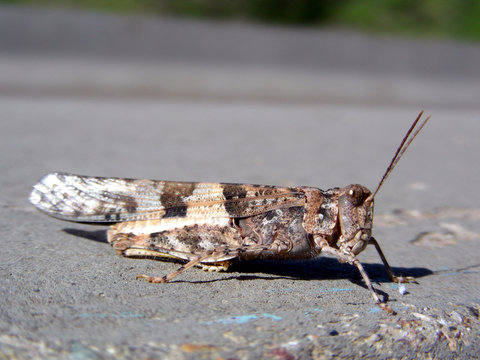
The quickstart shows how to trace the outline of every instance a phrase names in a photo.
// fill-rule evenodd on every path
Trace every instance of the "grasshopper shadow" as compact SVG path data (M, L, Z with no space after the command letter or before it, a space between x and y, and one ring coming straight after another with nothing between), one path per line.
M275 275L285 278L307 280L321 280L350 279L362 282L361 276L357 268L353 265L340 263L336 258L320 257L312 260L294 261L282 261L264 260L244 261L235 263L230 270L242 273L253 273ZM382 263L361 263L373 282L391 282ZM410 268L404 267L392 267L394 274L398 276L411 276L415 278L420 278L434 273L431 270L426 268L414 267Z
M319 281L324 280L347 279L356 285L366 289L368 289L356 267L352 265L339 263L337 259L326 257L321 257L316 259L301 261L262 261L240 262L235 265L231 270L243 273L255 273L276 275L272 277L257 275L240 275L237 280L251 280L260 279L267 280L286 279L313 280ZM377 264L361 263L373 283L392 282L387 273L383 264ZM434 273L426 268L419 268L391 267L394 274L398 276L411 276L417 279ZM376 287L376 291L385 301L389 301L389 294Z
M61 230L70 235L71 235L84 238L90 240L99 242L108 243L107 238L107 234L105 229L95 230L85 230L74 228L65 228Z

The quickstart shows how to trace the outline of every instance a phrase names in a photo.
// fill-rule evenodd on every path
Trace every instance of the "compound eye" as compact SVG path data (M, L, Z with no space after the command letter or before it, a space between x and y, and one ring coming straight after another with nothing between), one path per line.
M347 190L347 194L349 199L352 204L356 206L361 205L364 196L362 188L354 186L352 186Z

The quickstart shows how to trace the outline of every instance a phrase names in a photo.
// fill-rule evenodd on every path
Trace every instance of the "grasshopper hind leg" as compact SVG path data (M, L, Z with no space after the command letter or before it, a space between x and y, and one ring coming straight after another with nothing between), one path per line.
M156 248L145 245L145 240L149 238L149 235L137 235L130 233L119 233L113 234L109 231L107 234L108 240L117 253L126 257L146 258L157 259L182 259L171 253L172 249L168 248Z
M180 228L161 231L136 234L114 227L108 231L108 241L119 254L129 257L140 257L164 260L169 259L185 262L179 269L163 277L154 277L140 274L137 278L146 279L150 282L157 283L167 282L195 265L207 271L225 271L232 263L231 259L238 256L238 251L229 249L238 249L241 244L241 236L237 229L227 226L205 225L193 225Z
M204 254L199 256L194 259L183 265L175 271L169 274L162 277L154 277L142 274L137 276L137 279L145 279L151 283L164 283L168 282L185 271L194 266L198 264L203 260L204 260L212 255L213 251L209 251Z
M177 276L194 266L199 266L202 270L210 272L215 272L226 271L233 262L228 260L211 263L201 263L201 261L213 255L213 252L207 252L183 265L179 268L173 272L162 277L154 277L142 274L137 276L137 279L145 279L151 283L165 283L170 281Z

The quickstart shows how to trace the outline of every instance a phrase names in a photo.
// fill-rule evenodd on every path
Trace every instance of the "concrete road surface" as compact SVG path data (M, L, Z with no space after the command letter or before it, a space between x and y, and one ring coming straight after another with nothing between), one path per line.
M378 46L375 56L386 61L377 72L345 61L336 67L329 62L308 66L273 61L273 66L253 51L241 65L227 56L220 65L199 56L201 49L186 57L179 49L175 56L190 59L179 64L146 51L137 60L119 50L103 53L109 42L88 52L72 51L88 44L70 44L72 29L102 34L113 29L128 40L132 23L141 24L143 19L78 13L88 26L75 26L76 13L0 7L0 16L23 29L16 44L3 37L0 58L0 199L0 354L4 357L78 359L123 358L214 359L319 359L363 357L368 358L476 358L480 350L480 209L478 204L480 115L477 68L466 65L479 54L479 46L435 41L425 42L436 71L421 72L425 59L407 66L395 64L388 52L392 43L387 40L345 33L280 29L147 18L135 36L150 39L159 28L190 29L201 41L215 33L217 43L228 44L227 36L238 35L245 53L262 35L285 51L303 38L311 41L334 36L342 52L353 37ZM151 284L135 279L138 274L162 275L177 269L177 263L119 257L106 242L105 228L57 221L36 211L27 200L32 185L48 172L61 171L89 175L179 180L315 186L324 189L358 182L374 190L404 134L422 107L433 118L420 134L376 198L374 233L396 273L416 277L419 284L407 284L405 290L389 281L374 247L366 249L359 257L377 289L398 314L390 315L375 306L356 268L326 256L304 262L276 261L241 262L225 273L209 273L193 268L169 284ZM65 29L47 51L24 39L51 33L60 22ZM422 48L421 41L391 40L407 56ZM298 57L307 59L309 46L299 44ZM327 79L331 94L324 83L317 86L312 79ZM364 84L376 91L361 93ZM456 50L456 56L441 56ZM312 56L323 58L315 49ZM311 94L302 100L300 94Z

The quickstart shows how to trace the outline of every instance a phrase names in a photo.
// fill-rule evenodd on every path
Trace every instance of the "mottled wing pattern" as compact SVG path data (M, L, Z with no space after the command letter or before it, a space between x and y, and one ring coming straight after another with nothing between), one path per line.
M294 188L254 185L213 183L161 181L81 176L62 173L53 173L46 176L34 187L30 196L31 203L41 210L52 216L65 220L80 222L112 223L128 221L149 220L177 217L247 217L281 207L300 206L304 204L304 194Z

